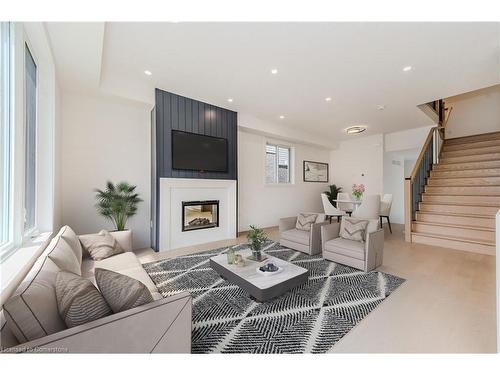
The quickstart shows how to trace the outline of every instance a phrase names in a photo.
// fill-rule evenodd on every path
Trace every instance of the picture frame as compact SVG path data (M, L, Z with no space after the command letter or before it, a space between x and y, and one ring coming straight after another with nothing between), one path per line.
M303 182L310 182L329 183L329 163L318 162L305 160L303 162Z

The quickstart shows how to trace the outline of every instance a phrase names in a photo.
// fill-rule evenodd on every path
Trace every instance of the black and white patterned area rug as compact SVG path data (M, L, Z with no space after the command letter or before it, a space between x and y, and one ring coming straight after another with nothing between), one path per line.
M193 298L193 310L192 353L322 353L327 351L406 280L377 271L367 273L323 259L320 255L312 256L286 248L271 241L266 247L265 252L275 257L289 261L310 271L308 282L268 302L258 303L239 287L221 278L209 265L209 258L226 251L226 247L180 257L142 265L164 297L184 291L190 292ZM240 250L248 245L239 245Z

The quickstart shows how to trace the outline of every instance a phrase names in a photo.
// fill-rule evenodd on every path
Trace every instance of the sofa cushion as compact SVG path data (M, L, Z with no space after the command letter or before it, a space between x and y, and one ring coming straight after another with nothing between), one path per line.
M292 230L288 230L281 233L281 237L286 240L299 243L305 245L309 245L310 243L310 231L307 231L295 229L290 229Z
M355 218L347 217L343 216L341 223L339 237L349 240L362 242L365 241L367 225L369 224L368 220L359 219Z
M59 314L55 290L55 280L60 268L49 258L42 255L35 263L29 273L11 297L4 304L4 311L7 323L19 342L23 343L58 332L67 328L65 323L62 319Z
M297 216L296 229L304 231L310 231L311 227L312 224L315 223L318 215L316 214L309 214L301 213Z
M88 280L79 276L69 272L61 271L56 275L56 294L59 312L62 318L68 327L73 327L93 321L112 314L112 311L104 298L94 285Z
M364 243L357 241L348 240L340 237L333 239L326 242L324 248L325 251L336 253L346 256L361 260L365 260L365 247Z
M94 277L94 272L95 268L103 268L123 274L138 280L146 286L155 300L163 298L153 282L133 252L127 252L99 261L93 261L89 259L84 262L85 263L82 267L86 270L83 276L92 280Z
M70 227L66 225L67 226L63 226L59 232L56 237L59 236L63 238L70 246L76 257L78 261L80 266L81 266L83 249L79 239L75 232Z
M81 275L81 258L77 259L75 253L70 245L63 237L58 235L52 239L50 243L47 248L42 255L48 257L62 270L74 273L74 274Z
M98 287L102 294L114 313L120 312L152 302L153 298L150 292L146 286L138 280L134 278L112 271L100 268L95 268L95 276Z
M90 255L94 260L102 260L110 257L117 254L123 253L123 250L117 241L109 232L105 230L101 230L98 234L92 234L84 235L80 236L80 240L82 244L85 249Z

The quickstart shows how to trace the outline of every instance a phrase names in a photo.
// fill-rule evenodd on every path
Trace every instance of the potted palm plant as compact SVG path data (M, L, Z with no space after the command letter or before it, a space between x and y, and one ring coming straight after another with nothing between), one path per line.
M335 201L337 198L338 193L342 192L342 187L338 187L334 184L333 184L329 186L330 190L331 191L326 191L324 192L326 195L331 204L335 207L337 207L337 202Z
M126 224L128 219L136 214L138 205L142 200L135 191L136 187L126 182L121 182L116 185L108 181L104 190L96 189L96 207L99 214L112 221L115 226L114 236L120 245L125 248L132 249L132 234L131 230L126 228Z
M247 234L247 238L249 242L252 253L252 259L259 261L262 259L262 255L261 251L264 244L268 239L263 229L257 227L250 224L250 230Z

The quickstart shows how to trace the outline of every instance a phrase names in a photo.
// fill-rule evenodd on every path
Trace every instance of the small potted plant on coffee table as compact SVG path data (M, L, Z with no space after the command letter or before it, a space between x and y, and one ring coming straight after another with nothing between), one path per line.
M96 189L96 207L99 214L112 221L115 226L114 236L120 244L124 244L126 248L132 249L132 234L131 230L126 228L126 224L128 219L136 214L138 205L142 200L135 191L136 187L126 182L121 182L116 185L108 181L104 190Z
M263 229L257 228L256 226L250 225L250 230L247 235L248 240L252 251L252 260L260 261L263 260L262 253L261 251L264 244L268 239Z

